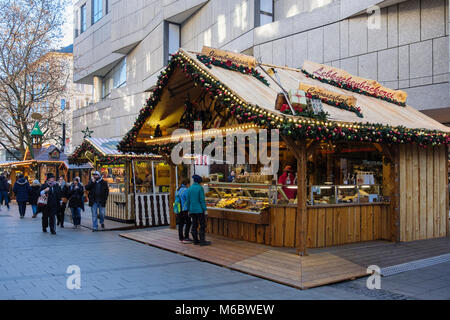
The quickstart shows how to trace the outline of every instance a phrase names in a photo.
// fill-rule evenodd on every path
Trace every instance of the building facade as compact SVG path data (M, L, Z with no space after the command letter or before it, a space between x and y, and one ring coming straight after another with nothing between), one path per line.
M96 137L109 138L120 138L131 128L152 87L156 82L157 76L168 60L170 55L180 47L199 52L204 45L252 55L264 62L298 68L307 60L339 67L353 74L376 80L393 89L402 89L408 93L408 104L434 117L444 123L450 123L450 116L449 55L449 0L361 0L357 1L345 0L208 0L79 0L74 7L74 79L76 83L94 85L94 103L73 111L73 140L75 145L81 143L83 136L82 130L88 127L93 130Z

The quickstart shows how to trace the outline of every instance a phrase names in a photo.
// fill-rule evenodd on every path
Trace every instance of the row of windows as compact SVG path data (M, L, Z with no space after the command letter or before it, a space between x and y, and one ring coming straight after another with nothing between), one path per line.
M274 0L255 0L255 7L260 9L256 13L256 26L261 26L270 23L274 21ZM109 10L109 0L91 0L91 5L92 9L91 14L91 25L92 25L99 21L104 15L108 14ZM80 34L86 31L87 27L87 2L80 7L79 16L79 28L77 22L77 27L75 37L79 36L78 35L78 29ZM169 28L176 28L170 32L179 32L179 26L173 23L169 24ZM178 30L174 30L177 28L174 26L178 26ZM169 48L169 52L171 51Z
M97 22L105 15L109 13L109 0L90 0L91 6L91 26ZM77 13L77 19L75 33L75 38L80 34L85 32L87 28L87 7L88 1L80 7L79 13ZM77 24L79 20L79 25Z

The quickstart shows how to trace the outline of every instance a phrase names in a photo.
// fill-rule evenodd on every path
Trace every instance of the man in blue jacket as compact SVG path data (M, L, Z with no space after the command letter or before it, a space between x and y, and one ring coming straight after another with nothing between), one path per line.
M188 211L190 216L192 220L192 230L193 242L195 245L199 244L202 246L208 245L211 243L205 240L206 219L205 216L206 209L204 189L200 184L202 182L202 178L197 175L192 176L194 182L188 190L187 205ZM200 225L199 232L198 230L199 224Z
M25 215L26 211L26 205L29 199L29 195L31 191L31 188L27 179L26 180L22 174L17 177L19 178L15 183L13 189L13 191L16 197L16 201L17 201L19 207L20 219L23 219Z

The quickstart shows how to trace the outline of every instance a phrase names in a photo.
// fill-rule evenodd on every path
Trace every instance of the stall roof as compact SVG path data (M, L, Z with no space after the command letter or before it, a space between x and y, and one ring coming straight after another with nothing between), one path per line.
M98 155L104 158L112 158L131 157L135 156L139 158L151 158L160 157L151 154L137 155L130 153L128 154L118 151L117 147L121 139L115 138L85 138L82 144L76 148L76 150L69 156L69 160L71 163L76 160L83 156L80 152L86 150L90 147L94 148L94 149ZM78 165L82 165L79 162Z
M196 75L203 79L201 85L207 89L212 88L203 84L219 82L223 85L223 91L229 90L230 95L242 101L233 104L247 104L250 108L255 105L259 111L266 112L273 119L279 117L280 124L287 120L305 119L305 117L297 117L289 116L275 109L275 104L278 94L283 90L267 73L272 68L276 71L283 88L287 90L299 88L300 83L319 87L336 94L356 97L356 107L361 110L362 117L351 111L344 110L323 102L323 108L328 114L327 121L340 128L350 128L345 133L350 135L356 132L351 129L354 124L367 134L374 134L383 129L383 141L389 143L397 141L401 143L416 142L422 144L435 144L448 143L450 128L436 121L408 105L402 106L374 97L343 89L320 81L307 76L299 69L263 64L257 65L255 69L268 81L268 86L256 77L212 64L207 66L199 59L200 54L180 49L174 57L179 57L185 63L194 68L181 68L175 63L162 72L153 95L141 111L133 127L119 144L120 151L148 152L148 148L143 146L137 139L144 125L158 103L161 95L160 91L164 89L170 79L174 66L184 72L200 73ZM415 137L410 138L409 134L410 130ZM376 142L377 138L369 139L369 141ZM307 118L313 120L313 126L317 119ZM198 80L191 78L193 82ZM259 122L257 118L255 122Z
M257 68L271 86L267 86L257 79L251 76L212 65L210 69L197 59L197 53L188 52L182 49L180 50L195 62L199 66L215 78L220 80L225 85L249 104L257 105L267 110L277 113L282 113L274 109L277 95L282 90L262 69L266 70L273 68L277 71L281 83L285 89L297 89L300 82L307 84L321 87L333 92L343 95L354 95L357 99L357 105L361 110L364 117L360 118L354 112L343 110L327 104L323 104L324 108L329 114L328 120L353 123L363 123L382 124L396 127L401 126L413 129L421 129L436 130L446 132L450 132L450 128L436 121L410 106L401 107L395 104L361 94L348 91L319 81L308 77L299 69L263 64Z

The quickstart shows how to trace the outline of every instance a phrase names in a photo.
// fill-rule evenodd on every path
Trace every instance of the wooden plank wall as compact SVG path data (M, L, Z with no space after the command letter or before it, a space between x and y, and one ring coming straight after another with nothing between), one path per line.
M105 215L116 220L123 221L128 221L132 220L131 214L132 213L127 210L126 201L126 197L124 193L110 193L106 204ZM117 205L116 202L119 203L123 203L126 205Z
M207 228L206 232L212 234L218 235L237 240L241 240L258 243L262 244L271 245L271 240L270 235L271 231L269 225L261 225L252 223L248 223L239 221L233 221L224 219L208 217L207 220Z
M307 248L314 248L338 245L357 242L384 239L389 240L391 236L390 224L389 205L360 205L344 207L307 208ZM207 232L212 234L221 235L233 239L261 243L277 247L296 248L296 226L297 212L295 207L273 207L270 211L270 225L260 225L214 218L208 218L207 225Z
M399 152L400 182L400 241L410 241L442 237L446 236L448 232L448 158L447 147L443 146L425 149L415 145L400 145Z

